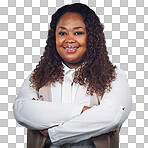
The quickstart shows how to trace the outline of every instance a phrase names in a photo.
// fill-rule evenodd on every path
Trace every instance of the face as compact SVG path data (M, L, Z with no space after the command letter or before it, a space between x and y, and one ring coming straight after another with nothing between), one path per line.
M68 12L61 17L56 27L56 47L57 51L63 60L64 63L70 68L76 68L81 65L83 61L82 60L83 57L86 52L86 40L87 38L86 27L80 14L76 13Z

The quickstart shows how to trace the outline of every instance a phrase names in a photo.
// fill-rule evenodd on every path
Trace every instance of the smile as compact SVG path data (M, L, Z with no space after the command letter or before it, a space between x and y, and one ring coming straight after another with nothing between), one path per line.
M66 52L72 53L76 51L79 47L73 46L65 46L67 47L62 47L64 48Z

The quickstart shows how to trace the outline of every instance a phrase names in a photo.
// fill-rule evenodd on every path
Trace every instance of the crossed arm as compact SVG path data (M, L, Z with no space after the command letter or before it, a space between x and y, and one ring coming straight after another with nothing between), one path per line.
M71 119L78 115L82 112L83 106L78 104L70 104L56 103L50 102L40 101L39 96L37 91L34 90L30 87L29 76L24 82L20 89L19 93L14 103L13 107L14 115L18 123L19 123L27 128L37 130L42 130L47 129L54 126L58 125ZM36 98L34 99L32 101L32 98Z
M26 90L30 89L28 85L25 89L22 88L13 106L16 119L19 123L29 128L40 130L48 129L48 132L51 140L54 144L58 144L60 145L66 143L73 143L81 141L96 136L113 131L121 125L129 115L131 108L131 97L130 92L125 74L118 70L116 80L112 84L112 89L109 93L105 93L101 101L99 106L93 106L92 108L88 109L82 113L81 113L84 106L81 106L77 104L56 104L49 102L31 100L30 96L34 97L38 97L37 92L33 94L32 90ZM40 131L44 134L45 131ZM29 84L25 83L24 86ZM47 119L47 113L49 113ZM58 112L56 111L58 107ZM51 127L55 125L58 126ZM54 111L54 117L53 113Z
M48 130L49 129L44 129L46 130L40 130L40 131L45 137L49 137ZM81 113L82 113L88 109L90 109L90 107L86 106L84 106ZM110 132L110 135L113 135L114 133L115 132Z

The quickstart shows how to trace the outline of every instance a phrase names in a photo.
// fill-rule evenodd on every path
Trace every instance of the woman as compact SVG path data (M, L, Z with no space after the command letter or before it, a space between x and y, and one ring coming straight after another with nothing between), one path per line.
M117 69L109 60L108 54L106 49L105 38L103 31L103 26L94 11L84 4L76 3L77 4L67 5L60 8L53 14L48 35L47 44L43 55L39 63L29 77L24 81L13 107L16 120L22 125L28 128L31 134L28 134L28 143L34 142L38 140L42 141L42 144L38 144L34 147L42 147L50 142L50 147L78 147L91 148L95 147L94 141L93 137L112 132L119 128L128 116L131 109L131 97L125 73L121 70ZM32 137L38 135L36 140Z

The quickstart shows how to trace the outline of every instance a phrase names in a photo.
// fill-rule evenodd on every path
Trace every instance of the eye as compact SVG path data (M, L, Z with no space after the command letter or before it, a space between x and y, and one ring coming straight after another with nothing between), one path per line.
M81 35L85 33L83 32L76 32L73 34L77 35Z
M62 36L67 35L67 33L65 32L59 32L58 34Z

